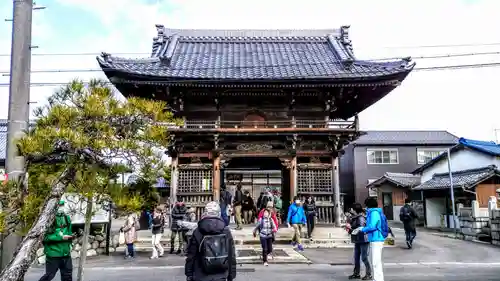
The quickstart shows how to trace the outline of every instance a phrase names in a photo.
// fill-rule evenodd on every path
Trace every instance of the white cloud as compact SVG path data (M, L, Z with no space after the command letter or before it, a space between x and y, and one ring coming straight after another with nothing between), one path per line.
M418 46L451 44L500 42L500 19L497 14L500 5L499 1L462 1L440 0L403 1L391 0L380 1L287 0L257 0L251 1L207 0L184 0L156 1L116 0L97 1L58 0L60 5L70 5L101 19L101 26L79 36L73 35L72 41L68 43L66 34L53 34L48 30L43 32L53 40L59 40L68 45L65 49L69 52L149 52L152 37L156 34L154 24L159 23L176 28L258 28L265 29L288 28L331 28L346 24L351 25L351 35L357 56L361 58L376 58L412 55L416 56L449 53L500 51L500 45L446 48L392 49L385 46ZM500 68L475 69L423 72L413 72L402 85L385 98L361 114L360 119L363 129L447 129L460 136L481 139L494 139L494 128L500 128L498 87L496 81L500 74ZM88 69L97 67L93 56L75 56L71 57L33 57L33 69ZM438 65L465 64L500 61L500 55L463 57L434 60L417 60L417 67ZM78 75L84 79L103 75L93 72L80 73L32 74L32 82L61 82ZM53 89L48 88L32 88L32 98L42 101ZM1 87L0 119L7 116L5 102L8 88ZM0 69L7 70L9 65L1 58ZM0 44L1 54L9 51ZM46 53L54 52L48 49L42 50ZM0 43L6 42L5 38L0 38ZM0 83L5 82L9 79L1 79ZM83 11L79 16L86 16Z

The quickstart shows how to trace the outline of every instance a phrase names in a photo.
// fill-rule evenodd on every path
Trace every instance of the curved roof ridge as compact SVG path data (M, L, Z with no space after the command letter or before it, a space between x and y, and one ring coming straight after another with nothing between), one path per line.
M497 166L495 165L487 165L489 166L485 166L477 168L468 169L456 171L452 171L452 175L457 175L471 173L485 171L492 171L497 170ZM437 177L448 176L449 174L449 172L446 172L442 173L437 173L433 174L432 178Z
M304 37L325 37L330 34L337 36L341 36L341 28L335 29L181 29L167 28L163 25L157 23L156 27L158 32L158 37L169 37L173 35L178 35L182 37L236 37L259 38Z

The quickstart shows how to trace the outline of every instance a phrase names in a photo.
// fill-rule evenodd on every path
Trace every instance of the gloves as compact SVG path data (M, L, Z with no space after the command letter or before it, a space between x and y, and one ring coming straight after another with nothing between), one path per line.
M361 231L362 227L359 227L355 229L351 232L352 235L356 235Z

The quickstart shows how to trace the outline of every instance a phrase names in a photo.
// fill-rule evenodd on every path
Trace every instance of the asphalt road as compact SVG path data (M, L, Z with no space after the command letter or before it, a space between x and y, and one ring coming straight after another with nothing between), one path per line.
M429 232L419 232L413 249L409 250L404 246L403 231L399 229L394 228L396 236L396 247L384 249L385 280L444 281L469 281L474 280L487 281L500 280L500 247L458 240L436 236ZM347 276L352 273L352 249L306 249L303 254L314 264L309 265L303 264L284 265L272 264L266 268L261 265L240 265L237 280L285 280L289 281L328 280L334 281L347 280ZM86 265L85 281L130 281L134 280L163 281L186 280L183 271L184 257L173 255L169 255L159 260L149 260L145 253L134 260L125 260L120 256L102 256L89 258ZM25 281L37 281L43 273L43 268L32 268L26 277ZM55 280L60 280L58 275Z
M468 281L472 280L491 281L495 281L500 280L500 263L498 266L462 265L438 265L428 266L424 265L410 266L393 265L385 267L385 280L390 281L410 280L415 281ZM353 268L349 266L332 266L323 264L317 265L271 265L265 268L261 265L253 266L241 266L236 281L263 280L312 281L326 280L331 281L345 281ZM185 279L182 268L176 267L124 267L120 268L116 267L112 268L90 268L85 271L85 281L135 281L139 280L158 281L184 281ZM41 276L42 272L39 268L31 271L26 277L25 281L36 281ZM59 279L58 275L55 280Z

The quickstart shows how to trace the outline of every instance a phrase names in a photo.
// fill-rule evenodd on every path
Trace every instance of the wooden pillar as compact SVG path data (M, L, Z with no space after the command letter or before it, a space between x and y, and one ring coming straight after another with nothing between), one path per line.
M179 174L178 167L178 156L174 156L176 157L172 157L171 166L171 174L170 193L170 206L173 206L177 200L178 177L178 172Z
M293 197L297 196L297 156L293 156L290 163L290 196L293 201Z
M332 180L334 196L334 222L336 227L340 227L341 225L341 214L342 212L340 198L340 190L339 169L339 160L338 155L336 155L332 157L332 171L333 175Z
M213 200L217 202L219 202L220 196L220 192L221 184L220 179L221 181L220 160L220 155L217 154L213 159L213 183L212 187L213 195Z

